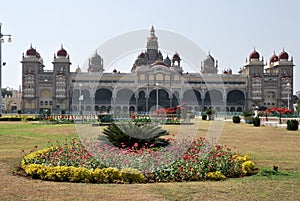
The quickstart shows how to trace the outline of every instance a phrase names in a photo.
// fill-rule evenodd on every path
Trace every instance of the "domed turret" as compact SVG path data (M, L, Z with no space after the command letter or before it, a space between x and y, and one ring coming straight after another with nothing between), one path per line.
M36 50L34 48L33 49L31 45L30 50L29 48L26 52L26 56L36 56Z
M210 74L217 74L218 70L217 63L216 65L217 61L216 60L216 63L214 58L210 53L210 51L207 56L203 61L202 63L201 61L201 73Z
M103 64L103 60L99 54L97 53L97 49L94 54L90 57L89 62L88 72L98 72L102 73L104 71Z
M271 64L272 63L277 62L279 59L277 55L276 55L274 51L274 54L271 56L269 60Z
M210 61L214 62L215 61L213 57L211 56L210 51L209 53L204 61Z
M139 58L145 58L145 53L143 52L141 52L138 57Z
M258 52L254 49L250 54L249 59L249 60L254 59L259 59L260 56Z
M179 54L176 52L173 56L173 60L176 61L180 61L181 60Z
M288 60L289 58L289 56L287 52L285 52L284 48L283 50L278 56L280 60Z
M40 53L39 52L38 53L36 49L32 47L32 44L30 47L26 52L26 57L35 57L42 60Z
M103 63L103 60L99 54L98 55L97 50L93 56L92 56L90 60L90 64L95 65L100 65L100 67Z
M67 55L68 55L66 50L64 49L62 45L61 44L61 49L57 51L57 56L60 57L67 57Z

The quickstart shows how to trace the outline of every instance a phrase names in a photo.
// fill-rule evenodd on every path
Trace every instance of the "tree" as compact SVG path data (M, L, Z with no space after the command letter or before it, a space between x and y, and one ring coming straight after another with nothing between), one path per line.
M12 96L12 91L8 89L10 88L3 88L2 87L1 92L2 97L5 97L5 95L10 96Z

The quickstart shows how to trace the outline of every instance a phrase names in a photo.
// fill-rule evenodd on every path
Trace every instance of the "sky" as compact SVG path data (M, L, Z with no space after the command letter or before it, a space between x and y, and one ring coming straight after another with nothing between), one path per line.
M22 81L21 64L22 54L32 45L41 55L44 61L45 69L51 69L54 54L59 50L62 44L69 54L72 63L71 70L75 71L78 65L83 66L89 56L100 46L110 40L123 34L130 32L149 29L153 25L156 29L169 31L183 36L197 44L203 51L212 55L219 63L219 71L230 68L235 74L244 65L246 59L254 48L264 57L265 63L272 56L274 51L278 55L284 48L294 59L294 93L300 90L300 66L296 66L300 60L300 47L299 43L300 29L300 14L298 10L300 6L300 1L294 0L266 0L262 1L256 0L249 1L227 0L187 0L183 1L175 0L153 0L149 1L137 0L124 1L120 0L108 0L63 1L59 0L45 1L29 0L25 1L12 0L0 2L0 20L3 34L12 34L12 43L7 43L7 37L2 45L2 61L7 63L2 70L2 87L8 87L18 89ZM121 68L129 71L133 61L124 61ZM145 35L145 41L140 44L140 49L145 49L147 35ZM179 53L184 56L184 52Z

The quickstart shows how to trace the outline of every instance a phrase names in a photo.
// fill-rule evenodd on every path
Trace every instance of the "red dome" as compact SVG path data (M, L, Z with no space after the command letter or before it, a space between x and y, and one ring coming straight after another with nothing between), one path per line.
M278 56L274 53L270 58L270 63L277 62L278 60Z
M67 56L67 52L62 46L61 49L57 51L57 56L60 57L66 57Z
M145 57L145 53L143 52L139 54L141 55L137 56L140 58L144 58Z
M260 56L258 52L254 49L250 54L249 59L249 60L254 59L259 59Z
M283 50L278 56L281 61L281 59L288 60L289 56L288 53Z
M34 48L30 47L31 48L26 51L26 56L36 56L37 52Z
M180 57L178 53L177 52L173 55L173 59L175 60L179 59L177 60L180 60Z

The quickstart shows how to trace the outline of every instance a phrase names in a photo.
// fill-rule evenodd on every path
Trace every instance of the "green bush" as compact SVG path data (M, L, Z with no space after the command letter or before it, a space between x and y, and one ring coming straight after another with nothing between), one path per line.
M233 119L233 123L240 123L241 119L239 116L233 116L232 121Z
M127 123L123 123L119 124L113 123L103 130L103 136L99 136L99 140L103 141L108 140L115 146L121 148L131 148L133 147L137 149L144 148L148 148L150 147L157 148L166 146L170 143L165 139L159 137L167 135L170 133L158 126L151 124L145 124L143 125L130 122Z
M256 117L252 118L253 125L256 127L259 127L260 125L260 118L259 117Z
M298 130L299 124L300 123L296 120L295 119L291 120L288 120L287 123L287 130Z
M202 120L207 120L207 115L206 114L202 114Z
M2 117L1 116L0 121L22 121L22 118L20 117Z
M244 111L242 114L242 116L246 117L250 117L254 115L255 114L251 111Z

